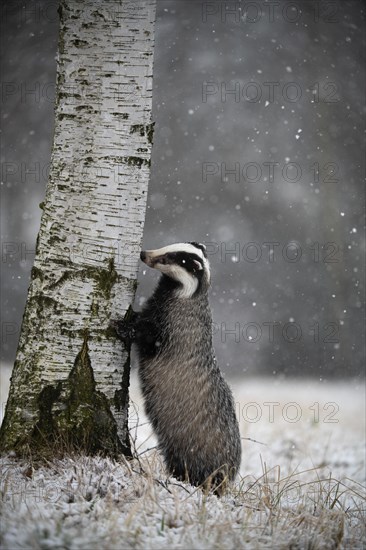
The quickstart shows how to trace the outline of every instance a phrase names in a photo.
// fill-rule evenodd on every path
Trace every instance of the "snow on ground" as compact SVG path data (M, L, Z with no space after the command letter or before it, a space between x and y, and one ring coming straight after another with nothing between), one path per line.
M155 446L156 442L144 415L136 378L133 374L131 392L132 402L130 416L131 434L139 457L131 462L116 462L98 457L69 457L40 467L8 457L1 459L2 532L2 547L8 550L21 548L44 549L198 548L299 549L364 548L366 541L364 530L365 510L365 388L355 382L317 382L313 380L276 381L267 379L231 381L234 393L243 441L243 458L240 476L228 493L220 499L167 476Z

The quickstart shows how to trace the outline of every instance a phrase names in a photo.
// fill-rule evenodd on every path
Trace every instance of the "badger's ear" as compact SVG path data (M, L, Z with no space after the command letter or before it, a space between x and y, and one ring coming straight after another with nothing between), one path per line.
M194 265L197 270L202 270L203 268L202 264L198 261L197 260L193 260Z
M205 245L201 243L195 242L191 242L188 244L190 244L197 248L201 250L205 258L207 258L207 249Z

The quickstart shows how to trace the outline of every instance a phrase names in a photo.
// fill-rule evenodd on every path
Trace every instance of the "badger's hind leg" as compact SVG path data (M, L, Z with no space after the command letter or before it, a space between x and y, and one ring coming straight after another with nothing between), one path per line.
M205 494L212 493L219 497L223 495L228 485L230 477L228 473L228 468L224 466L217 468L215 471L208 475L206 471L197 472L194 474L190 471L186 463L176 457L174 458L170 456L165 460L168 471L179 481L185 482L201 488Z
M229 483L229 477L227 473L226 469L221 469L212 474L206 479L202 485L202 488L205 494L212 493L219 497L221 497L225 492Z

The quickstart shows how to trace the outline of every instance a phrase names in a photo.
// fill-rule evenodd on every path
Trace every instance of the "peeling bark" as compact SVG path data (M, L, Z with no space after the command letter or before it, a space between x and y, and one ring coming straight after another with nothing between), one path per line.
M155 0L102 2L98 0L62 0L60 7L60 31L55 131L50 173L37 245L36 254L4 421L0 433L0 450L40 455L62 449L62 445L89 452L103 452L112 455L130 452L127 428L129 371L129 350L125 349L109 327L110 319L123 317L133 300L136 284L138 253L140 249L145 215L153 129L151 121L153 43L154 35Z

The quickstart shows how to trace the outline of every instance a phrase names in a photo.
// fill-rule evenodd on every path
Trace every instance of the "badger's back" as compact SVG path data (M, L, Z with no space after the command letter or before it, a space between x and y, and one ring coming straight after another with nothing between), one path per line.
M216 486L225 477L232 479L239 469L241 454L241 442L232 394L217 365L212 346L212 323L207 292L201 292L187 299L178 298L173 290L174 282L163 276L154 294L148 301L140 317L140 330L136 341L139 353L139 374L146 412L158 437L159 447L164 456L168 468L178 478L187 479L194 484L203 484L211 475Z

